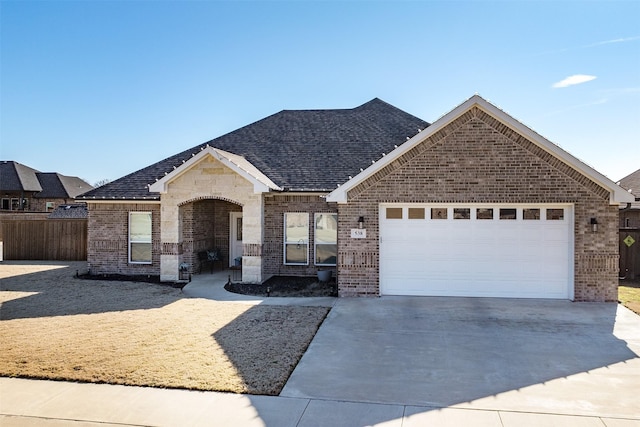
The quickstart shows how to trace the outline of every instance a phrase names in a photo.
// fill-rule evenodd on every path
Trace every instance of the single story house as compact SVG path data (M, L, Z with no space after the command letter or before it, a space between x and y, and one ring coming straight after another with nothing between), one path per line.
M87 193L77 199L87 203L89 214L88 262L92 273L157 274L165 281L177 281L181 264L197 269L199 251L218 248L226 266L241 260L243 282L259 283L274 275L314 275L318 269L331 269L336 274L339 296L410 295L551 298L585 301L616 301L618 272L618 205L632 201L630 193L476 94L431 124L376 98L354 109L289 111L285 110L168 158Z

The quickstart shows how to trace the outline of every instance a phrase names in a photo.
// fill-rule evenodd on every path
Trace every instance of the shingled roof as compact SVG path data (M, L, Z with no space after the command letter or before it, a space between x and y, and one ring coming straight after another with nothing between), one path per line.
M630 191L636 198L640 198L640 168L634 172L626 176L617 183L622 187Z
M38 171L15 161L0 161L0 190L9 191L24 191L37 192L42 191L42 187L36 175Z
M354 109L311 110L285 110L163 160L82 195L79 199L159 199L159 194L148 192L148 186L208 146L243 157L284 191L331 191L378 159L430 124L376 98Z
M622 206L621 205L621 209L629 208L636 210L640 209L640 168L634 172L626 176L619 181L618 184L619 185L630 192L635 198L636 202L632 202L630 205Z
M34 198L73 198L94 188L83 180L77 177L66 176L55 172L49 173L44 173L14 161L0 161L0 190L7 191L16 191L35 192Z
M76 177L65 176L57 173L46 173L38 172L36 174L42 186L43 190L34 196L37 198L74 198L81 194L93 189L93 187L81 179Z

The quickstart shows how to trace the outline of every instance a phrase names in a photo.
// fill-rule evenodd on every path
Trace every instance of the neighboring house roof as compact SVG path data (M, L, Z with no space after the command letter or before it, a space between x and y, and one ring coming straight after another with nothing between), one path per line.
M0 161L0 190L7 191L24 191L37 192L42 191L42 187L36 175L38 171L29 167L14 161Z
M82 195L79 199L159 199L158 187L162 184L153 185L157 181L162 183L169 179L163 179L208 147L212 148L218 156L246 171L249 176L272 189L281 189L285 191L330 191L369 165L372 161L389 152L430 124L377 98L353 109L312 110L285 110L163 160Z
M369 167L355 177L333 191L327 197L327 201L340 202L346 202L349 191L412 149L471 109L477 107L517 132L539 147L561 160L585 176L610 192L610 203L614 204L633 201L633 196L609 179L537 133L478 95L474 95L470 98L433 123L425 130L416 135L404 144Z
M634 172L626 176L619 181L618 184L619 185L627 190L631 193L637 198L640 198L640 168Z
M74 198L94 188L93 187L81 179L76 177L65 176L57 173L45 173L39 172L35 174L42 185L43 190L34 196L38 198Z
M640 209L640 168L634 172L621 179L618 183L621 187L627 190L635 198L635 202L625 206L621 206L622 209L630 208L634 210Z
M14 161L0 161L0 191L18 191L37 192L33 197L40 198L74 198L83 193L92 189L92 186L80 178L67 176L55 172L49 173L44 173Z
M48 219L84 219L88 218L88 210L86 205L72 204L70 205L61 205L54 209L48 217Z

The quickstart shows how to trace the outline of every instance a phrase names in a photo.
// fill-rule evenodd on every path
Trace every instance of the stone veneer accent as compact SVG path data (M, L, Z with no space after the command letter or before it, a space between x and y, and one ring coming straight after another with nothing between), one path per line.
M164 244L180 244L183 237L181 230L181 207L190 203L207 199L223 200L242 207L243 217L243 244L262 245L262 217L263 213L262 200L262 194L254 192L254 185L209 155L177 177L168 184L168 192L161 195L161 239ZM243 255L242 281L248 283L260 283L262 279L262 257L258 255ZM163 252L161 256L161 279L167 281L177 280L179 263L182 262L180 254ZM194 209L199 209L198 205L194 203ZM188 211L183 209L183 215ZM207 209L205 204L202 209Z
M338 283L340 296L379 296L379 238L378 207L380 203L398 202L403 203L570 203L574 205L574 281L576 301L616 301L618 276L618 207L609 205L609 192L480 109L476 106L348 192L348 203L338 205L339 217ZM359 215L366 218L367 239L350 239L350 228L356 228ZM591 232L589 221L590 217L596 217L600 225L597 233Z
M324 198L325 194L293 195L279 195L275 194L265 196L264 201L265 211L263 257L263 276L265 280L273 275L314 276L319 268L314 265L314 213L337 213L337 203L327 203ZM284 265L284 214L288 212L305 212L309 214L310 233L309 238L309 264L304 266L296 265ZM335 277L336 272L335 267L331 268ZM322 269L331 269L323 265Z

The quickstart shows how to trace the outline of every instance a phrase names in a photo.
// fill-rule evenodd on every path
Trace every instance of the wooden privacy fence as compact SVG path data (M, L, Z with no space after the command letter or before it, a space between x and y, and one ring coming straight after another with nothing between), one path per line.
M621 228L619 232L620 242L620 277L623 277L627 279L636 280L640 278L640 228L631 229L633 228Z
M87 259L87 219L39 219L17 220L1 220L0 225L4 260L50 260L75 261Z

